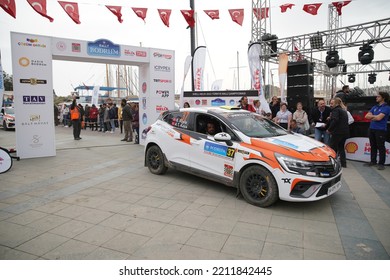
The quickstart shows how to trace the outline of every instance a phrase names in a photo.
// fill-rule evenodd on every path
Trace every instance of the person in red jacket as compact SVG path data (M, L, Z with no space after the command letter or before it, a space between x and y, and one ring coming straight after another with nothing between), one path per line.
M252 105L248 103L248 98L247 96L243 96L240 101L241 104L240 107L241 108L248 111L252 112L256 112L255 108Z
M95 104L92 104L92 106L89 110L90 127L93 132L94 128L95 128L96 132L98 129L98 125L97 121L99 112Z

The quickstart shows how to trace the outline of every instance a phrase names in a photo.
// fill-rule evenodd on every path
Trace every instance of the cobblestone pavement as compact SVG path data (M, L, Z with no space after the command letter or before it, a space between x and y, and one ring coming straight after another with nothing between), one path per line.
M56 157L15 160L10 171L0 175L0 259L69 259L73 260L124 259L262 259L277 260L328 259L369 260L390 259L390 166L383 171L363 166L361 162L348 161L348 166L343 173L343 188L328 199L311 203L290 203L281 201L266 209L252 206L236 195L235 189L173 170L162 176L152 175L143 165L143 146L122 142L118 129L114 134L83 130L80 141L74 141L71 128L56 127ZM0 146L11 148L15 145L15 131L0 131Z

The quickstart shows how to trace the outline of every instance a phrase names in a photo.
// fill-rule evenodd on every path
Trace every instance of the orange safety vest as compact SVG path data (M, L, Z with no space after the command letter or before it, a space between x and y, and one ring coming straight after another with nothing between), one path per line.
M76 105L73 110L70 110L71 118L71 120L76 120L80 119L80 114L79 109Z

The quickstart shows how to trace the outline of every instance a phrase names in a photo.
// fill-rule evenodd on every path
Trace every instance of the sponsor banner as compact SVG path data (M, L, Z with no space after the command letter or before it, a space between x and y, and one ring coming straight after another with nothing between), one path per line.
M1 60L1 50L0 52L0 107L4 106L3 105L4 91L5 91L4 87L3 72Z
M16 144L17 155L21 158L29 158L51 156L56 156L55 142L53 93L52 74L51 37L17 33L12 32L11 37L14 89L15 122Z
M54 58L59 59L67 58L65 59L69 61L69 57L75 57L79 58L78 61L84 61L88 62L92 61L96 61L96 58L103 58L108 59L111 61L120 61L149 63L149 48L136 47L136 46L119 45L106 39L101 39L94 41L86 41L70 39L58 38L53 37L51 47Z
M199 47L195 49L193 56L192 65L192 70L194 82L194 90L197 91L203 91L204 89L204 71L205 67L206 51L206 47L204 46L199 46Z
M161 113L170 109L174 109L175 78L174 67L175 66L174 51L159 49L150 49L150 62L149 67L150 71L147 76L146 66L140 68L139 74L140 88L140 133L151 124L154 123ZM142 134L141 136L141 144L143 144Z
M282 102L286 102L285 90L285 86L287 81L287 76L288 58L288 54L284 53L280 53L282 54L279 54L279 77L281 96L281 100Z
M182 103L188 102L191 107L221 106L239 106L239 101L243 96L247 96L250 104L252 104L254 100L258 99L258 91L254 90L248 90L246 91L187 91L183 93Z
M253 43L249 46L248 51L248 60L252 81L252 88L258 91L258 94L261 105L260 109L267 113L271 112L269 105L265 98L263 84L264 86L264 82L262 72L262 67L260 59L261 50L261 46L260 43Z
M94 105L98 106L98 102L99 92L100 87L98 86L94 86L93 91L92 99L91 100L91 104L96 104Z
M370 156L371 154L371 148L369 140L369 138L359 137L348 138L345 144L346 158L352 160L362 161L366 162L370 162L371 158ZM385 142L386 153L386 157L385 164L390 164L390 144L389 142ZM379 156L377 158L379 161Z

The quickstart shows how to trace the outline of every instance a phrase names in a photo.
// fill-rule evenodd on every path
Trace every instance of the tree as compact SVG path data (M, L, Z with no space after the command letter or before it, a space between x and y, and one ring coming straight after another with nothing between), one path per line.
M3 72L4 89L6 91L13 91L13 76L8 74L4 71Z

